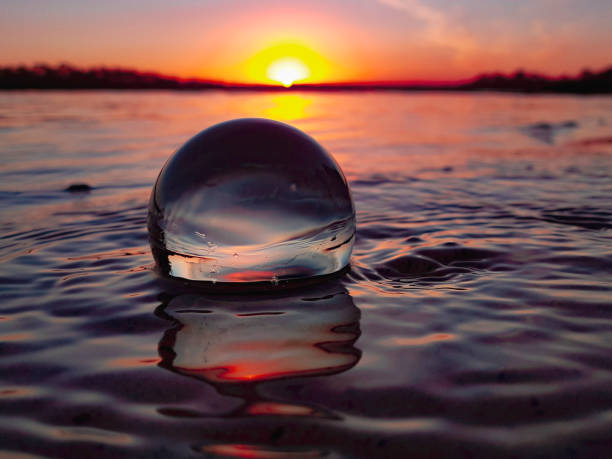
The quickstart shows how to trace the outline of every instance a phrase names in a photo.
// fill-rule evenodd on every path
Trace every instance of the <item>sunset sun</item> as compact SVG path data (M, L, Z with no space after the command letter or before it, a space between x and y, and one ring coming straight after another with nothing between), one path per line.
M290 42L283 42L263 47L260 51L252 55L243 65L247 76L251 81L268 84L278 84L289 87L296 83L312 83L324 81L328 75L329 63L321 54L302 44Z
M277 60L271 63L267 69L266 73L269 79L275 81L279 82L286 87L290 87L294 82L302 80L310 76L310 71L306 65L299 59L291 57L285 57Z

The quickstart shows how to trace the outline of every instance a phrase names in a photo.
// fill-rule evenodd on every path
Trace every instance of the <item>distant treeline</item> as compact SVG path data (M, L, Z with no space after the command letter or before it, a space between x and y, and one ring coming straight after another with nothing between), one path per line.
M167 89L171 90L188 89L210 89L222 87L222 84L198 80L183 80L178 78L151 73L145 73L133 70L125 69L103 68L81 69L66 65L62 65L55 67L43 65L38 65L30 67L6 67L0 68L0 89L59 89L68 90L91 89Z
M66 65L55 66L38 65L30 67L0 67L0 90L14 90L33 89L46 90L139 89L192 90L221 89L234 90L273 90L284 91L289 90L280 86L238 84L196 79L184 79L152 73L145 73L133 70L107 68L81 69ZM481 75L467 81L442 83L436 82L418 82L337 83L331 84L296 84L289 89L327 91L360 90L421 90L472 91L486 90L531 93L562 93L593 94L612 93L612 67L598 72L584 71L579 76L555 78L521 71L508 75L497 73Z
M495 74L487 74L479 76L471 82L461 85L458 89L471 90L492 90L518 92L541 93L545 92L560 93L595 94L612 93L612 66L599 72L583 71L578 77L568 77L552 78L536 74L532 74L519 71L511 75Z

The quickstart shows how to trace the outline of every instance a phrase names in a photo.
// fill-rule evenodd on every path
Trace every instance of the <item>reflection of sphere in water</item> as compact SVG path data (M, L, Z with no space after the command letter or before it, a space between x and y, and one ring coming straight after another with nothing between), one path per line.
M262 119L239 119L218 124L203 131L191 139L171 157L160 172L150 199L148 225L152 250L158 264L164 273L174 277L215 282L276 282L280 280L310 277L334 273L348 264L354 238L355 226L354 208L346 180L335 161L317 142L297 129L281 123Z
M233 297L219 295L183 294L172 298L163 310L165 317L179 324L166 332L159 347L163 367L179 373L215 383L245 383L308 375L317 376L346 371L357 363L361 355L354 345L360 334L359 322L360 312L345 289L336 283L302 290L291 290L289 294L276 297L263 296L246 299L238 294Z

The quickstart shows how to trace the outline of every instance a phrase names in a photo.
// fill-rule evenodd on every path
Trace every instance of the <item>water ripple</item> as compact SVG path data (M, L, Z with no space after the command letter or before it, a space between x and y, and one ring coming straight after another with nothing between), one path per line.
M275 114L276 94L119 94L109 93L0 94L0 107L12 106L0 147L7 161L1 167L0 280L0 455L20 457L316 457L339 458L406 457L586 457L606 457L611 447L612 317L610 298L612 203L610 199L611 144L604 125L594 125L588 120L608 118L612 108L608 98L522 97L509 95L395 94L303 94L305 115L294 123L314 135L336 156L350 180L358 214L358 224L350 272L328 283L267 295L212 295L156 276L145 229L147 193L170 151L207 123L244 115L247 106ZM90 185L89 193L62 192L76 182ZM442 103L450 109L442 114L433 109Z

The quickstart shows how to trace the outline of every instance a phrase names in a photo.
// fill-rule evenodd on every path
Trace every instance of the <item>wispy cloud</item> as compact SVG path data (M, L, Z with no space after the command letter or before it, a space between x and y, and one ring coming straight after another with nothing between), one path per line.
M377 0L381 3L397 9L406 11L416 18L423 20L429 24L433 25L438 24L444 21L444 16L437 10L429 6L422 3L418 0Z
M461 51L473 48L475 46L475 42L468 30L453 20L447 13L433 7L424 3L420 0L376 0L382 4L400 10L405 13L420 21L424 24L426 36L424 38L435 44Z

